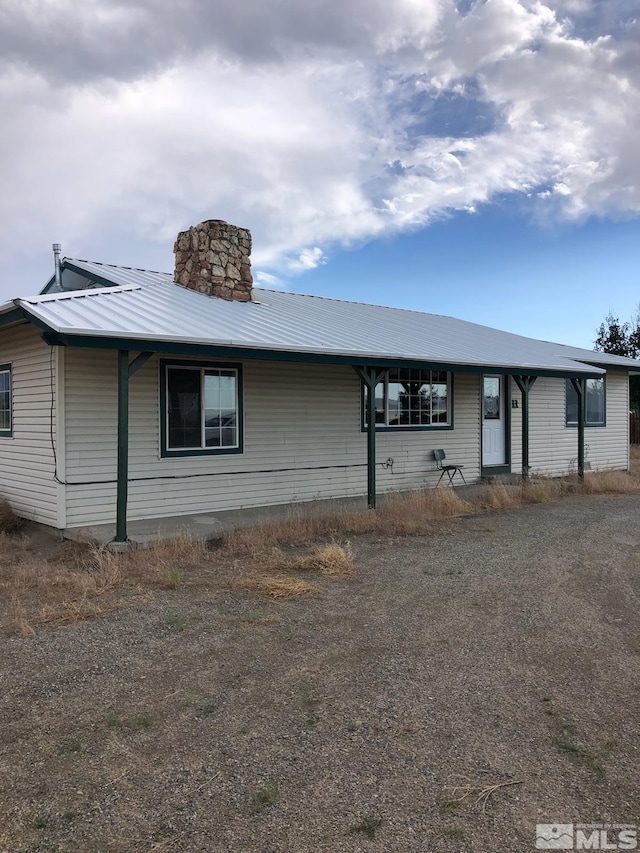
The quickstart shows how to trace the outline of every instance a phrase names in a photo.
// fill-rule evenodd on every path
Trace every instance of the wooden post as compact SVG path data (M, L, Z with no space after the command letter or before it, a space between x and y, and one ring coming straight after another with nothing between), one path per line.
M578 417L577 421L578 433L578 475L580 480L584 480L585 472L585 442L584 438L585 420L586 390L586 379L582 378L570 379L576 392L578 400Z
M528 480L529 474L529 393L536 379L536 376L514 376L514 379L521 392L522 398L522 478L524 481Z
M354 366L355 371L362 380L367 391L367 492L368 508L376 509L376 457L375 390L377 385L383 377L386 371L370 367L362 367Z
M127 542L127 513L128 491L128 433L129 411L129 354L127 350L118 350L118 378L117 439L117 486L116 509L116 531L115 542L122 543Z

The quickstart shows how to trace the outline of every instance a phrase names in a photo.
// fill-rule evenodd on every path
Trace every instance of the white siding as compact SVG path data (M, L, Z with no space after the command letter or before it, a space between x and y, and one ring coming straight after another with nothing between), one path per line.
M352 367L250 361L244 362L244 453L207 457L159 458L158 357L153 357L130 381L130 456L129 519L150 518L343 496L366 495L366 435L360 428L360 383ZM68 349L66 355L65 417L66 421L66 523L69 527L115 521L117 353ZM454 430L377 432L377 483L379 492L436 484L433 449L444 447L449 460L464 464L469 483L480 478L480 375L460 374L454 377ZM534 472L558 476L576 468L577 430L565 427L564 380L538 378L530 395L530 463ZM593 469L628 467L628 384L626 374L607 375L607 427L586 429L587 458ZM512 410L512 472L521 471L521 407ZM520 392L512 383L512 396L520 402ZM392 467L381 467L387 459L393 459Z
M556 477L577 470L577 427L567 427L565 423L565 380L539 377L534 384L529 396L529 462L532 472ZM628 423L628 378L626 374L608 373L606 377L606 427L585 427L585 457L592 470L627 469L629 464ZM512 411L512 471L521 472L521 408ZM514 382L511 393L521 407L521 395Z
M366 435L360 429L360 383L352 367L328 366L249 361L244 363L244 453L209 457L159 458L158 359L154 356L130 381L130 456L129 519L149 518L342 496L366 495ZM67 486L67 527L114 521L115 514L116 438L116 353L69 349L66 354L66 476L69 483L87 483ZM433 448L443 447L450 459L464 463L472 480L479 475L479 380L477 376L455 376L455 430L446 430L377 434L377 462L393 458L393 468L376 467L380 492L435 483Z
M23 517L54 526L64 527L62 487L54 479L54 456L52 448L52 429L55 441L57 403L55 389L55 382L58 353L43 343L34 326L20 325L2 330L0 337L0 364L10 363L12 367L13 411L13 437L0 438L0 495L7 498L16 512Z

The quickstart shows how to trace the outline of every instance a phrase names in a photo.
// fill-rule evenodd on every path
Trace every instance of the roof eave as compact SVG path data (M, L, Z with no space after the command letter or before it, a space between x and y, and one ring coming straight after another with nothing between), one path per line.
M189 339L172 339L154 338L150 336L120 337L105 333L80 333L67 329L55 329L51 328L42 337L51 345L99 349L124 349L180 355L192 355L244 359L255 359L309 363L388 367L392 366L439 369L451 372L480 374L488 372L512 375L597 378L605 372L598 368L579 367L577 362L564 368L557 368L547 365L495 363L476 364L415 357L399 357L394 354L335 351L323 351L289 348L267 348L231 342L200 341Z

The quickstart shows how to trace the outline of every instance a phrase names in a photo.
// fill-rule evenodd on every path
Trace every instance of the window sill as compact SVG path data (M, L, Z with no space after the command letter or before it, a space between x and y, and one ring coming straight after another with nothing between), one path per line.
M439 424L437 425L413 425L391 426L380 426L376 425L375 432L379 433L383 432L390 433L419 432L426 432L448 430L453 430L453 424ZM361 432L365 433L369 431L366 426L361 426Z
M235 448L222 448L200 449L172 450L162 450L160 454L160 458L197 457L215 457L220 456L235 455L243 453L243 447Z

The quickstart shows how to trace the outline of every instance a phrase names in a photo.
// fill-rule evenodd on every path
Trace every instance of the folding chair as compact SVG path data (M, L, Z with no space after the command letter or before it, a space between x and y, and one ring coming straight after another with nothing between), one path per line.
M449 463L451 464L443 464L446 457L445 451L442 449L433 450L437 469L441 471L440 478L436 484L436 488L440 483L445 474L448 476L449 485L454 486L453 480L456 474L459 474L462 479L465 486L467 485L462 471L463 465Z

